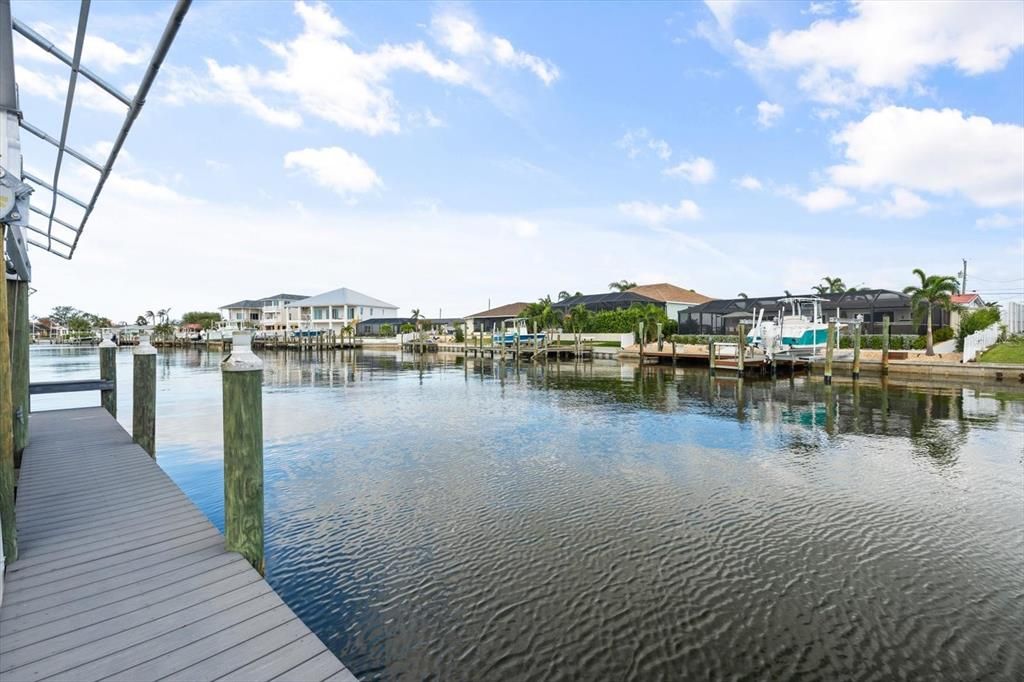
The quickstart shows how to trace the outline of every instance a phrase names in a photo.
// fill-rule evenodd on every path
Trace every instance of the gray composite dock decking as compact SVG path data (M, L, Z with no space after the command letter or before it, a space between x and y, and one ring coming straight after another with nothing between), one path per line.
M181 490L105 410L99 407L36 413L31 417L31 442L24 454L16 510L20 557L8 567L0 616L0 681L57 679L70 680L351 680L355 679L240 555L225 551L223 537Z

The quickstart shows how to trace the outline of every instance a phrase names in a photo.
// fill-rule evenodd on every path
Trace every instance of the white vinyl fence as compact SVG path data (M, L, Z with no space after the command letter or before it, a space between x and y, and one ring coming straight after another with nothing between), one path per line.
M1006 304L1005 315L1005 322L1007 329L1007 333L1011 335L1024 334L1024 303L1016 302L1010 302Z
M977 356L997 341L999 334L999 323L994 323L988 327L965 337L964 342L964 347L962 359L963 363L974 361Z

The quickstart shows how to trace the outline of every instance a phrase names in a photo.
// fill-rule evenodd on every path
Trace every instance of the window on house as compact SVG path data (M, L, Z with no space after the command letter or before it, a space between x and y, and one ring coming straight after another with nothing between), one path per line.
M260 313L250 313L250 321L259 321L260 317Z

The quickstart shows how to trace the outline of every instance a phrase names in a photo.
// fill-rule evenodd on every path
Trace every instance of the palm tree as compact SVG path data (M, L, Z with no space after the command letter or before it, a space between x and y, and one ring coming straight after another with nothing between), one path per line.
M419 327L419 321L422 317L419 309L412 309L410 317L415 328L418 329Z
M616 282L608 283L609 290L613 290L617 291L622 292L626 291L637 286L637 284L625 279Z
M829 287L824 284L820 284L813 287L813 289L817 294L822 295L829 293Z
M149 318L151 324L154 325L156 324L156 315L153 310L147 310L144 314L145 318Z
M823 282L827 285L827 293L843 293L847 288L840 277L829 277L827 276L822 278Z
M748 297L748 295L744 292L739 292L737 295L738 298L747 299Z
M563 301L570 298L571 298L572 295L567 291L563 290L559 292L557 297L559 301Z
M926 355L933 356L933 324L932 313L933 307L937 305L948 311L952 306L951 295L958 291L958 279L952 276L926 275L920 268L915 268L912 272L920 278L920 285L911 285L904 288L903 293L911 295L911 307L915 311L918 322L921 315L926 315L927 321L926 348Z

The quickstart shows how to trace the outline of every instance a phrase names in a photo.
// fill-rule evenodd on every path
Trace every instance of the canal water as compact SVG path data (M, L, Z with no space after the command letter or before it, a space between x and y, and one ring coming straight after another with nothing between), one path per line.
M699 369L639 368L610 362L519 368L452 357L340 351L319 356L265 352L267 577L280 594L356 675L368 679L507 680L793 679L1022 679L1024 673L1024 393L1015 385L979 389L873 380L829 386L805 377L740 382ZM223 528L220 354L178 349L158 355L157 460L216 524ZM98 377L97 351L36 346L31 353L33 380ZM119 419L131 428L131 354L119 353ZM99 404L96 393L35 397L33 409Z

